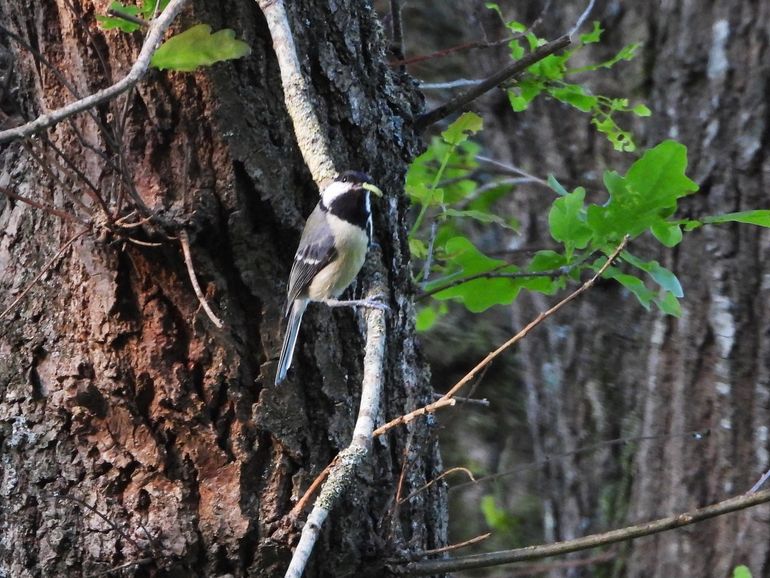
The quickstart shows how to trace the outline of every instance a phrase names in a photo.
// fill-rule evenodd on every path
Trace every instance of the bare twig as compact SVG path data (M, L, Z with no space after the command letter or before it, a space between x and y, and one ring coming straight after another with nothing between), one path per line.
M552 54L562 49L570 44L570 37L565 35L541 46L532 52L487 78L480 84L465 92L460 94L434 109L420 116L415 123L417 129L422 130L455 112L488 91L514 76L522 72L532 65Z
M584 567L611 561L617 558L617 553L613 551L607 551L592 557L581 559L557 561L559 562L532 564L527 564L517 565L509 569L506 573L507 578L511 578L521 576L532 576L539 575L558 570L563 570Z
M429 54L417 56L399 60L389 64L392 66L414 64L428 60L446 57L458 52L476 49L482 49L498 47L505 45L516 39L525 37L527 33L531 31L538 26L542 21L543 17L548 10L552 0L548 0L545 4L539 15L526 30L495 41L483 40L469 42L435 51ZM505 25L504 19L502 24Z
M377 309L370 309L367 313L367 338L362 385L361 401L351 443L347 448L340 452L336 463L332 467L302 531L300 539L286 573L286 578L300 578L308 561L320 533L321 528L330 511L353 482L355 470L368 454L372 439L372 431L378 410L383 380L386 331L384 311ZM384 294L382 282L375 278L369 293L371 296Z
M110 526L114 531L133 546L138 551L142 550L138 543L118 525L106 515L99 511L96 507L89 504L84 500L71 495L53 492L53 493L44 492L43 495L58 500L67 500L75 503L88 510L97 516Z
M118 566L99 572L92 574L87 575L86 578L95 578L112 574L119 572L122 570L136 566L142 566L151 563L155 558L143 558L138 560L128 562Z
M590 0L588 6L584 11L579 17L576 23L573 27L569 32L569 36L574 36L582 26L590 14L595 4L595 0Z
M47 263L43 266L39 272L27 286L19 295L0 315L0 319L6 316L27 294L37 282L50 268L54 266L59 259L75 241L86 233L87 231L84 230L74 236L67 241Z
M29 136L54 125L71 116L88 110L95 106L108 101L129 89L142 79L148 69L152 56L162 41L164 34L176 16L188 0L171 0L163 11L151 24L138 58L127 75L116 83L91 95L85 97L49 113L43 114L34 120L20 126L5 130L0 132L0 144Z
M685 526L761 504L770 502L770 489L758 493L741 495L696 510L614 530L567 541L449 559L411 562L401 565L392 565L391 569L394 573L404 575L430 575L456 571L500 565L521 561L531 560L585 550L650 535Z
M284 93L284 101L292 121L299 148L308 167L316 183L322 188L326 182L334 178L337 174L328 140L314 109L310 86L302 72L283 0L256 0L264 15L273 40L274 51L278 61Z
M189 241L189 236L185 230L181 230L179 234L180 244L182 248L185 262L190 279L195 293L202 307L211 321L216 327L220 329L224 327L223 323L216 315L210 307L199 285L192 260Z
M542 277L557 277L568 273L567 268L538 272L513 272L509 273L494 271L482 272L448 282L444 285L439 286L423 292L418 295L416 300L419 301L441 292L472 281L480 279L508 278L512 279ZM502 268L511 266L509 263L500 267Z
M463 397L459 396L455 396L454 399L464 404L475 405L486 407L490 407L490 401L485 398L480 399L476 398ZM434 398L439 399L444 395L438 392L434 392Z
M548 182L547 181L529 173L518 167L490 158L481 155L477 155L476 160L495 167L501 170L506 174L510 174L524 177L532 181L543 185L549 187Z
M405 63L403 61L404 57L403 44L403 34L401 14L401 0L390 0L391 22L391 32L392 30L391 41L392 51L401 62L399 63L403 69Z
M107 10L107 14L109 15L143 27L149 26L149 23L145 20L139 17L122 12L122 11L111 8Z
M54 215L63 219L73 221L83 225L88 225L89 222L74 214L49 204L42 201L36 201L22 196L5 187L0 187L0 192L12 199L17 200L26 204Z
M493 533L489 532L475 537L465 541L440 548L432 549L414 553L409 555L412 559L416 558L425 557L459 549L479 543L489 538Z
M461 472L467 475L471 481L470 483L475 483L476 479L470 470L464 467L453 467L443 472L438 476L411 493L407 497L398 500L399 504L407 501L424 491L445 477L453 473Z
M546 311L541 313L518 333L495 350L489 354L461 379L440 399L430 404L394 419L373 431L375 437L385 433L394 427L407 423L418 417L427 413L432 413L438 409L454 405L456 401L453 397L457 392L474 378L476 374L488 365L497 357L507 349L528 335L530 331L586 291L590 289L622 251L625 247L629 240L629 236L625 236L596 274L568 296Z
M420 83L419 87L422 91L431 90L444 90L469 87L470 86L477 86L482 83L485 79L466 79L460 78L452 81L431 83Z
M748 493L754 493L758 491L770 477L770 469L764 473L756 483L751 488Z
M289 516L295 518L306 508L310 500L320 486L327 477L332 467L335 466L339 458L339 453L335 457L314 480L297 503L292 509Z
M673 434L666 434L622 437L593 443L565 452L547 454L543 459L519 465L513 468L492 474L482 476L472 481L460 483L449 487L449 492L454 491L467 487L491 481L530 470L543 467L557 460L586 453L595 451L599 449L641 441L668 439L687 437L700 441L709 436L709 429Z

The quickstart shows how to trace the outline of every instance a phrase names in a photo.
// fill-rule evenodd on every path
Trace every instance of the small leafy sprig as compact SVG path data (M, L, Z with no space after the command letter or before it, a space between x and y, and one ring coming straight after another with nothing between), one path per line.
M536 251L525 265L517 265L485 255L468 237L463 222L467 217L477 223L515 228L515 221L495 211L495 202L508 192L509 188L481 186L473 177L477 173L479 145L469 139L482 129L482 119L473 113L465 113L437 138L425 153L416 159L407 174L406 191L420 211L409 237L414 257L422 261L415 278L431 301L418 314L418 329L427 330L446 310L446 301L457 301L473 312L480 312L499 304L511 304L523 289L548 294L564 288L569 281L577 281L584 270L598 271L621 239L627 235L633 239L645 234L669 249L680 243L685 233L705 225L735 222L770 227L770 210L757 210L702 217L698 219L680 219L675 216L679 200L698 191L698 185L686 175L688 149L680 143L669 139L648 150L623 174L613 170L606 170L602 178L606 193L596 192L591 195L597 202L589 202L587 189L580 186L569 192L551 175L547 184L557 196L548 213L548 230L559 248ZM647 260L625 249L620 255L619 264L608 268L604 276L620 283L648 310L655 306L666 314L680 316L683 288L675 274L654 260ZM428 272L433 278L425 279L425 260L429 260Z
M240 58L249 54L251 50L248 44L236 38L233 29L222 29L212 34L211 26L204 24L197 24L165 41L156 51L150 65L156 68L187 72L203 66L209 66L217 62ZM131 33L141 29L143 20L150 19L165 8L169 0L142 0L138 5L125 5L115 1L109 6L109 16L96 15L96 20L104 30L116 29L126 33Z

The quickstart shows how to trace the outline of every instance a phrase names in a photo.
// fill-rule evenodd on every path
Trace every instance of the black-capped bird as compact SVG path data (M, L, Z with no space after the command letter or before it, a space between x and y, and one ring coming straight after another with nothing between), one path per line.
M367 174L354 171L349 171L342 174L322 191L320 200L306 222L294 260L288 284L286 315L288 322L275 380L276 385L283 381L291 364L302 317L309 301L322 302L332 306L362 306L387 308L382 302L364 299L345 301L336 300L354 279L363 265L373 235L370 193L381 196L382 192Z

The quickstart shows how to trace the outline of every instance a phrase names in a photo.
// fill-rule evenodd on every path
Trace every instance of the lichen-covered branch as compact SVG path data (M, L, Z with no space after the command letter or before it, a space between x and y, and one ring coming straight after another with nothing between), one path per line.
M338 172L335 166L327 137L316 114L309 84L302 72L283 0L257 0L264 15L273 40L274 51L278 61L284 93L284 101L293 124L298 145L305 161L319 189L328 181L334 178Z
M371 443L375 420L380 401L383 379L386 334L385 321L385 312L379 309L369 309L367 315L367 339L362 386L361 401L352 439L350 445L340 453L332 467L310 514L303 528L299 543L296 548L286 574L286 578L300 578L309 559L323 524L332 508L347 491L353 481L356 468L362 463L368 454ZM370 291L370 296L383 295L378 273Z

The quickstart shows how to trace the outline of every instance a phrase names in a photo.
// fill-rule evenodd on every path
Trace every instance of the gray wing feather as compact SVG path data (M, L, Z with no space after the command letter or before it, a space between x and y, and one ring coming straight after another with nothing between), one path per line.
M287 316L293 303L308 287L317 273L329 264L337 255L334 244L334 238L324 213L318 204L308 219L295 256L289 280L287 299Z

